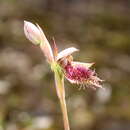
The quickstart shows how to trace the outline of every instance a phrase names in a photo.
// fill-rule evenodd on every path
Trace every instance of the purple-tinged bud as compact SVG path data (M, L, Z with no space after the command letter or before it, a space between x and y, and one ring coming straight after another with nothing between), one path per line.
M30 22L26 21L24 21L24 32L28 40L29 39L33 44L38 45L41 43L41 37L39 29L36 27L38 26L36 26Z
M26 36L32 43L36 45L40 45L41 49L43 52L45 56L46 57L48 62L50 63L54 62L54 59L52 50L50 45L45 35L39 25L35 26L35 25L29 22L25 21L24 22L24 31Z

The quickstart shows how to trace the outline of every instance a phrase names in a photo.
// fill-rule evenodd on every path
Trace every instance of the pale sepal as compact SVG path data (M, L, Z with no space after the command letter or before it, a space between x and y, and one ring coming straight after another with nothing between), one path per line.
M93 63L86 63L74 61L71 62L73 67L75 66L79 66L89 68L95 64Z
M68 48L58 53L57 58L56 56L56 61L57 61L68 56L77 51L78 51L78 49L73 47L69 47L71 48Z
M39 25L37 24L38 29L39 29L42 41L41 42L40 46L43 52L46 57L48 62L50 63L54 62L54 58L53 54L52 49L44 33Z

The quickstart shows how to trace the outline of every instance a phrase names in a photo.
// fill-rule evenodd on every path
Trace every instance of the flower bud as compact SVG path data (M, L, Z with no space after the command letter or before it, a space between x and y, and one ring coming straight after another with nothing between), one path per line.
M33 24L31 22L25 21L24 22L24 32L26 36L33 44L38 45L41 43L41 37L39 29Z
M39 26L40 25L35 26L35 25L29 22L25 21L24 22L24 31L26 36L32 43L36 45L40 45L41 49L42 50L44 54L47 59L48 62L51 63L54 61L53 53L50 45L47 39L42 30Z

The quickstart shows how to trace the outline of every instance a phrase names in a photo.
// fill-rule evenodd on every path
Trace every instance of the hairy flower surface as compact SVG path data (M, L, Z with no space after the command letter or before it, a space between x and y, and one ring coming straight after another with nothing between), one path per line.
M102 85L101 87L100 83L102 80L97 77L95 71L89 68L92 64L92 63L89 64L88 62L86 66L85 63L76 62L76 64L73 62L69 62L64 66L64 70L65 76L67 79L68 80L72 83L74 83L80 85L84 87L90 87L95 89L98 88L102 88Z

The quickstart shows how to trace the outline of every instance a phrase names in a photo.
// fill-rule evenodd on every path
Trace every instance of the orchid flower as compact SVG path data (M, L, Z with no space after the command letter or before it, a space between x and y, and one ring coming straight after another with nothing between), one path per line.
M38 45L39 45L47 60L50 65L53 72L54 72L55 80L56 91L59 99L63 115L64 126L65 130L70 130L67 112L67 110L65 98L64 79L64 76L70 83L75 84L77 84L84 88L89 87L94 89L98 88L102 88L102 85L100 84L102 81L101 79L97 77L97 75L95 71L91 69L91 66L95 63L85 63L74 61L73 60L72 54L75 52L79 51L78 50L77 48L73 47L68 48L58 53L58 49L54 40L53 41L54 46L52 52L52 49L44 33L40 27L39 25L35 25L27 21L24 21L24 31L26 36L33 44Z

